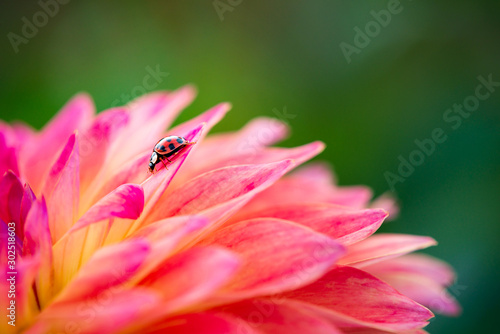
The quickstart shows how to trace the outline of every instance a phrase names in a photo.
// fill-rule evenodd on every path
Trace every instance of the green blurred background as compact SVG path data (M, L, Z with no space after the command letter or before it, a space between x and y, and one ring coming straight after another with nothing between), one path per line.
M1 118L9 121L20 119L40 129L75 92L86 91L92 95L99 111L126 102L139 93L148 67L169 73L158 85L156 89L174 89L191 82L199 88L199 96L180 118L185 121L221 101L232 101L233 109L215 131L235 130L255 116L275 116L273 108L295 116L288 119L294 133L282 145L293 146L319 139L327 143L327 149L319 158L333 164L341 184L368 184L378 195L390 189L383 173L397 173L400 155L407 158L416 147L414 141L429 138L434 128L442 128L448 137L404 182L394 185L403 209L398 219L383 226L384 231L432 235L440 244L427 252L449 261L458 270L458 282L452 292L464 307L464 314L457 319L437 316L427 329L433 333L462 333L497 332L497 318L500 311L498 277L500 165L500 87L454 130L443 119L444 111L474 93L480 75L500 82L500 1L455 1L443 2L403 0L388 25L373 33L369 44L352 54L349 64L340 47L342 42L354 45L356 26L363 30L374 18L370 12L388 9L388 1L217 1L210 0L177 2L159 1L70 1L59 8L27 43L18 45L17 54L9 41L9 31L22 36L23 16L30 21L42 8L37 1L2 2L0 28L3 35L0 64L0 84Z

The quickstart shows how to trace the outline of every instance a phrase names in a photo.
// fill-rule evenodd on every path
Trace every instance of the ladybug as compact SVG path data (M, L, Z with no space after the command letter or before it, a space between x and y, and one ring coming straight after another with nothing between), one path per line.
M149 165L149 171L154 174L156 164L161 161L164 165L166 167L164 160L166 160L170 163L172 162L168 158L178 153L182 149L188 145L193 144L183 137L175 136L168 136L159 140L154 147L150 158Z

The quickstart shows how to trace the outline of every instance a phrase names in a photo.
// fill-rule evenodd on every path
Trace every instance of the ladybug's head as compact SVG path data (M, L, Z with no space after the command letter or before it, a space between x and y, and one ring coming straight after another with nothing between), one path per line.
M154 173L155 169L155 166L158 162L158 156L156 152L153 152L150 158L149 167L149 171L152 173Z
M151 163L149 163L149 171L152 173L154 173L154 170L155 164Z

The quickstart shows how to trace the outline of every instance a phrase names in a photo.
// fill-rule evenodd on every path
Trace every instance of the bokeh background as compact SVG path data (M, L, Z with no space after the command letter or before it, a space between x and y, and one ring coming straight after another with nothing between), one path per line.
M333 164L341 184L368 184L378 195L390 189L385 176L387 171L397 173L400 155L406 158L417 148L414 141L430 138L433 129L442 128L448 137L404 182L394 185L402 207L399 218L382 226L384 231L431 235L439 241L439 246L426 251L451 263L458 271L458 281L451 293L463 304L464 314L458 318L436 317L427 329L433 333L459 333L496 332L499 309L500 179L500 87L454 130L442 119L445 111L474 93L480 75L500 82L500 1L460 1L446 2L400 0L399 13L391 15L390 23L371 34L369 43L346 59L340 43L354 44L356 26L363 31L374 18L371 12L388 9L388 1L260 1L220 0L170 2L166 1L72 1L59 5L58 11L29 38L15 48L9 40L9 32L22 36L23 17L33 23L33 16L44 8L36 1L5 1L1 3L0 113L3 120L22 120L40 129L75 92L86 91L92 95L99 111L123 103L144 92L143 80L149 68L163 73L155 89L174 89L191 82L199 88L199 96L178 121L190 118L221 101L232 101L233 109L215 131L236 130L255 116L277 117L274 111L286 112L293 134L282 145L293 146L319 139L327 143L327 149L319 158Z

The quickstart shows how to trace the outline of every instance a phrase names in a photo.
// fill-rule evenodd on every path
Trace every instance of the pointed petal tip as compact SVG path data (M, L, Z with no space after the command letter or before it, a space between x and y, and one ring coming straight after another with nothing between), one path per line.
M320 141L315 141L305 145L303 146L306 147L309 149L310 153L310 157L312 158L318 155L323 152L326 147L326 145L324 142Z
M195 85L191 84L187 84L179 88L173 92L173 93L183 97L184 98L188 101L191 101L197 96L198 92L198 91Z

